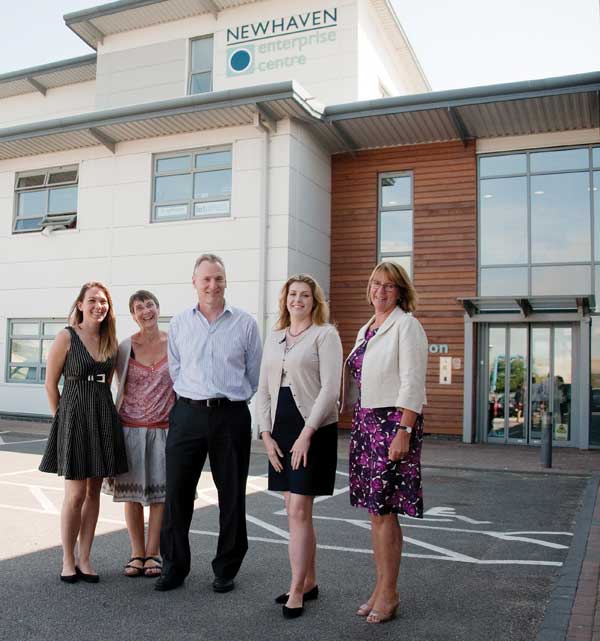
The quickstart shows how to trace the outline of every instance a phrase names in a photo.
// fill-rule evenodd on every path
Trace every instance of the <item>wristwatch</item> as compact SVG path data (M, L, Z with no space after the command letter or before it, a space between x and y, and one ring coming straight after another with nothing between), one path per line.
M413 430L413 427L400 425L399 428L401 430L405 431L409 434L411 434Z

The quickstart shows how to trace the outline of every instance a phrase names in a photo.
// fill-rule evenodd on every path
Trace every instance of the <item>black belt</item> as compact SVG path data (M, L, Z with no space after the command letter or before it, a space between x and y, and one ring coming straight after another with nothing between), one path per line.
M224 397L211 398L198 400L196 399L191 399L180 396L179 400L189 405L212 408L217 407L241 405L247 405L247 401L234 401Z
M64 380L77 381L82 381L91 382L102 383L104 384L108 382L106 378L106 374L101 373L99 374L93 374L78 376L66 376Z

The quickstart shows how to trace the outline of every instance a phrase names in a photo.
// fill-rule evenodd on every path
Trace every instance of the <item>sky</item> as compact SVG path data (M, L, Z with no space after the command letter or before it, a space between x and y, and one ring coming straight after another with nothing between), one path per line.
M434 91L572 74L600 70L600 0L390 0ZM94 52L65 25L62 16L66 13L101 4L101 0L22 0L10 3L10 14L7 9L10 0L0 0L0 74Z

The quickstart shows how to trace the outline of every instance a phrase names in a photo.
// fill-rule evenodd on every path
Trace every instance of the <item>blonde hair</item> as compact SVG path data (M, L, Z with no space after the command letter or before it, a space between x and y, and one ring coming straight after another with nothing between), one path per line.
M366 290L366 298L368 303L372 306L371 295L371 284L377 273L385 273L398 288L397 306L406 312L415 312L417 305L417 293L405 269L400 265L392 261L380 261L373 270L369 278Z
M113 304L108 288L103 283L96 281L91 281L82 285L80 292L71 307L69 315L70 325L74 327L80 324L83 320L83 313L78 307L78 303L82 303L89 288L95 287L101 289L106 296L109 306L108 311L100 326L99 357L102 361L116 355L118 344L116 332L116 325Z
M290 326L290 315L287 306L287 298L291 285L296 282L306 283L310 288L313 298L312 321L315 325L321 325L326 324L329 320L329 307L325 299L325 295L322 289L315 279L311 276L306 274L298 274L290 277L282 287L279 298L279 316L274 329L284 329Z

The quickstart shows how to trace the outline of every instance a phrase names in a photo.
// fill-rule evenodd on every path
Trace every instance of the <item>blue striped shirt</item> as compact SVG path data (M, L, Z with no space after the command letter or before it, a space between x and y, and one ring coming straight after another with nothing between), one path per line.
M231 400L249 400L257 390L262 350L257 323L250 314L226 304L223 313L211 324L196 307L189 308L172 318L168 333L168 354L169 368L175 392L180 396L198 400L219 397L225 397Z

